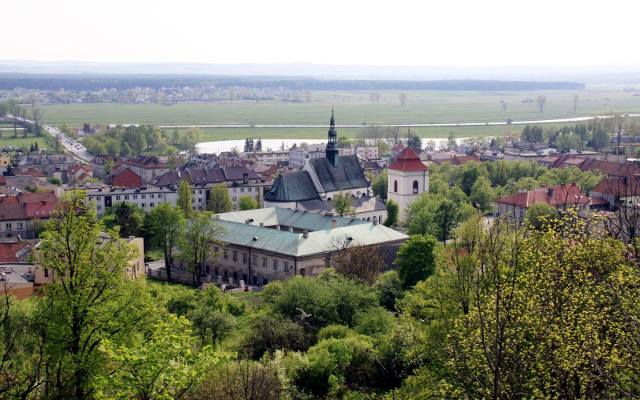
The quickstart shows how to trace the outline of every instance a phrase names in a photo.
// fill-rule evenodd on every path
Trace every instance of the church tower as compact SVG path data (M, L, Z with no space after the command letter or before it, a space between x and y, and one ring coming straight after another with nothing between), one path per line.
M334 112L332 108L332 113L330 121L330 127L328 133L328 140L325 151L326 157L331 164L331 165L335 167L336 163L339 159L338 155L337 140L337 134L335 126Z
M420 194L429 192L429 172L427 167L422 162L414 150L409 147L405 147L400 153L394 162L388 168L388 190L387 199L392 200L398 204L399 212L398 218L402 223L406 218L406 211L411 203L418 198Z

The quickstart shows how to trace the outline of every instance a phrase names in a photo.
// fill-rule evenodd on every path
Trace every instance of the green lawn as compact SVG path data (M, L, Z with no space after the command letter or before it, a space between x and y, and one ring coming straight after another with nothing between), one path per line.
M502 121L510 118L514 120L557 118L612 113L640 112L640 97L623 92L621 88L609 87L576 91L502 92L425 92L407 92L407 104L401 108L399 101L399 92L381 92L380 104L371 104L369 98L370 92L313 92L311 103L288 103L280 101L236 101L232 103L183 103L174 105L144 104L64 104L48 105L44 107L44 118L47 123L57 125L64 123L79 127L82 123L145 123L158 125L205 124L225 123L270 124L324 124L328 122L331 106L335 107L337 124L411 123L444 123ZM206 140L235 139L250 136L268 138L303 138L324 137L327 129L234 129L206 129ZM459 137L509 133L515 131L520 131L521 127L480 127L462 128L422 128L415 131L423 137L444 137L451 131ZM535 103L524 103L524 99L535 99L539 94L547 97L544 113L537 112ZM358 129L341 129L341 135L354 136ZM576 92L579 96L577 113L573 113L573 97ZM507 103L506 112L501 105L501 100Z
M26 138L21 137L17 138L13 138L13 132L0 131L2 133L2 137L0 139L0 147L25 147L30 145L35 142L37 142L40 149L47 147L44 138L40 137L36 137L30 136Z

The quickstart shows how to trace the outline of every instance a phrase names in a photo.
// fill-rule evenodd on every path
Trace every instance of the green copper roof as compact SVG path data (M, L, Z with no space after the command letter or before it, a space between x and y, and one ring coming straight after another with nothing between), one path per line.
M237 245L298 257L320 254L336 250L343 242L348 241L354 245L373 245L406 240L409 236L378 224L373 224L358 220L336 217L331 217L276 208L262 209L219 214L217 221L225 230L220 239L225 242ZM314 222L322 229L309 232L306 239L303 233L288 232L267 227L279 218L278 212L283 211L282 221L295 222L298 227L305 226ZM336 228L330 229L332 219L336 220ZM263 222L266 226L261 227L259 222ZM328 222L322 222L318 219L323 219ZM244 222L253 219L250 223ZM278 225L287 225L282 222Z

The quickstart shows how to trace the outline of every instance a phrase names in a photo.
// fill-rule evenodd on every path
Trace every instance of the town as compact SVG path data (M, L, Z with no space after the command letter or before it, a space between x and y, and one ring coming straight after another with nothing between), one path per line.
M459 1L399 2L326 1L138 1L24 0L1 4L4 39L0 48L0 400L417 400L632 399L640 397L640 58L635 51L640 3Z

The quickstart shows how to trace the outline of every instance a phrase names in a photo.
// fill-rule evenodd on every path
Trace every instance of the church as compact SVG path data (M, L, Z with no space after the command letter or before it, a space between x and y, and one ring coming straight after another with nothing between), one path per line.
M382 223L386 217L386 207L384 203L373 195L370 183L365 175L356 155L339 155L333 109L328 134L328 140L325 150L325 157L307 159L301 170L280 175L276 179L271 188L264 196L264 207L277 207L316 213L335 214L333 200L339 193L347 193L352 196L353 215L357 218L375 223Z

